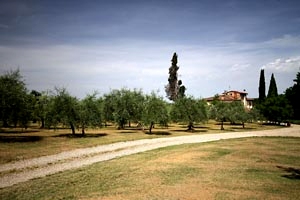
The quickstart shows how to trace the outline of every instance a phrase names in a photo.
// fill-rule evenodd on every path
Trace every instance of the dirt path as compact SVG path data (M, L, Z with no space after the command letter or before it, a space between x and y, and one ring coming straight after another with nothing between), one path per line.
M57 154L19 161L0 165L0 188L8 187L26 181L36 178L42 177L66 170L75 169L98 162L114 159L115 158L133 154L163 147L191 143L197 143L221 140L226 139L250 137L275 136L285 136L300 137L300 125L294 125L291 127L272 130L245 132L239 132L215 134L210 134L186 136L182 136L165 138L147 139L132 141L115 143L111 144L98 146L89 148L85 148L68 151Z

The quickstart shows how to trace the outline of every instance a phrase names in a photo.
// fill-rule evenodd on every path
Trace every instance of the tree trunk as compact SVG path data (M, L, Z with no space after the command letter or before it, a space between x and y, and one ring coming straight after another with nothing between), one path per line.
M86 128L82 127L82 135L85 135L85 129Z
M245 124L246 123L242 122L243 130L245 128Z
M221 130L224 130L224 121L222 119L221 124Z
M39 128L45 128L45 120L42 116L41 121L41 127Z
M71 121L70 125L72 132L73 135L75 135L75 127L73 123Z
M189 122L187 131L193 131L194 129L193 130L194 125L193 127L193 122Z
M149 130L149 134L152 134L152 129L154 125L154 122L151 122L150 125Z

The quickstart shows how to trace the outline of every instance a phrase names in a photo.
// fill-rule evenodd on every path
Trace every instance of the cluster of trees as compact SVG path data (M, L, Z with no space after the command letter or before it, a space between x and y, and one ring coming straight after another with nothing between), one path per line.
M297 78L293 81L296 83L291 87L286 89L285 94L278 94L277 86L274 74L271 75L269 87L267 95L265 89L265 82L264 69L262 69L260 73L259 90L259 97L257 101L255 106L266 119L270 121L279 123L286 121L290 119L300 119L300 110L299 106L300 98L300 72L297 73Z
M21 126L26 128L30 121L37 121L41 124L41 128L55 128L62 125L70 128L73 134L79 129L83 135L87 127L100 127L108 122L113 122L118 129L124 129L126 125L131 126L131 122L137 123L148 126L150 134L155 123L165 126L171 121L178 122L185 122L188 126L188 130L192 130L195 123L204 122L211 118L222 122L230 119L233 122L245 122L250 119L245 119L241 117L245 110L240 102L236 102L231 104L226 104L216 101L216 103L209 107L205 101L201 99L197 99L191 96L182 96L177 98L173 103L169 103L155 93L145 94L140 90L130 90L125 88L118 90L113 90L99 98L96 93L89 95L82 99L71 96L65 88L56 88L52 91L44 92L28 91L22 78L19 71L9 72L0 77L0 90L1 126ZM235 112L235 115L231 114ZM240 116L236 113L240 113Z
M70 95L65 88L57 88L53 91L47 92L41 92L34 91L28 92L23 81L19 71L14 71L6 74L0 77L0 95L1 122L3 127L14 126L21 126L26 128L30 121L39 121L42 128L55 128L62 125L70 127L74 135L78 128L84 134L87 127L100 127L107 122L114 122L119 129L123 129L127 122L130 127L130 122L138 122L149 126L150 133L155 123L167 125L169 119L167 103L160 97L153 93L149 95L145 95L139 90L129 90L124 88L120 90L113 90L102 97L97 97L96 93L87 96L83 99L79 99Z
M21 126L26 128L30 121L39 121L42 128L55 128L62 125L70 127L73 134L79 129L84 136L86 128L93 127L100 127L108 122L113 122L120 129L124 129L126 124L130 127L132 122L148 126L151 133L155 123L166 126L170 121L177 122L185 122L189 130L193 130L194 123L205 122L211 119L219 121L222 129L224 129L224 122L239 123L244 126L245 122L251 122L261 118L262 115L270 121L281 122L287 119L300 119L300 72L298 73L293 86L287 89L284 94L278 94L275 78L272 73L269 89L266 97L264 70L261 70L259 86L259 96L254 109L246 110L241 101L235 101L231 103L226 103L218 100L217 96L212 104L208 106L204 100L185 95L185 88L182 84L182 81L177 79L177 72L179 68L177 65L177 54L173 53L172 64L169 70L169 75L168 84L166 90L167 97L174 102L169 103L155 93L145 94L140 90L130 90L125 88L118 90L113 90L101 97L97 97L97 93L88 95L83 99L79 99L70 95L66 89L62 88L55 88L54 91L46 92L28 91L19 70L9 72L0 76L0 125L4 127L13 126Z

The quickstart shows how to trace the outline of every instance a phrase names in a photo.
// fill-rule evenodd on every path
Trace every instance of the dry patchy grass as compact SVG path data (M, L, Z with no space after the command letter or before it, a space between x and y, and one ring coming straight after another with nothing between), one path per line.
M233 199L297 199L300 195L300 168L300 138L287 138L275 137L273 138L257 138L237 139L206 143L175 146L163 148L96 164L76 170L68 171L47 177L33 180L0 190L0 199L103 199L107 200L118 199Z
M151 135L147 134L147 130L143 131L138 129L134 126L130 128L128 127L124 130L118 130L113 126L109 126L105 128L97 129L88 129L85 136L82 138L80 133L75 136L71 135L69 129L60 129L54 130L40 129L33 126L25 130L23 129L4 129L0 130L0 164L18 160L19 160L53 154L78 148L82 148L124 141L162 137L168 137L184 135L218 133L234 131L239 131L260 130L274 128L274 126L263 126L255 123L247 124L245 129L242 129L242 126L225 125L225 130L221 132L219 124L213 122L208 122L210 123L197 125L195 127L195 131L191 132L186 132L186 125L172 124L167 128L156 126Z

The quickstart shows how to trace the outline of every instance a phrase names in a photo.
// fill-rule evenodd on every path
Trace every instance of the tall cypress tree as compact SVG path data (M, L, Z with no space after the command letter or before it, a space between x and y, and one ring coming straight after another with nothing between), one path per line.
M266 98L265 86L265 82L264 69L261 69L259 83L259 100L262 101Z
M276 83L275 78L273 73L272 73L270 81L270 83L267 97L269 98L270 97L276 97L278 96L278 92Z
M168 98L173 101L180 97L183 97L186 89L182 84L182 82L180 79L178 82L178 76L177 72L179 68L177 65L177 61L178 57L176 53L176 51L173 55L171 62L172 62L170 69L169 67L169 72L168 85L166 85L165 90Z

